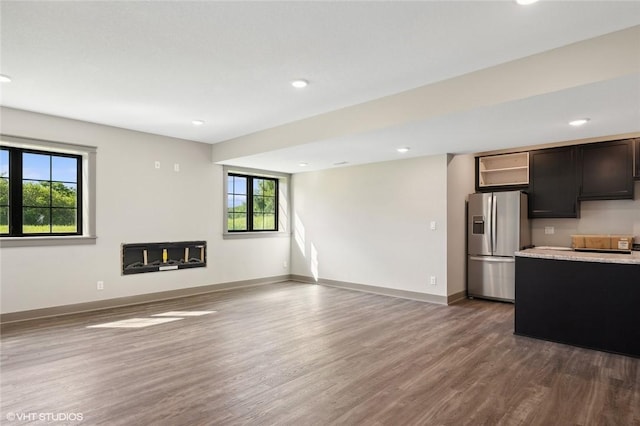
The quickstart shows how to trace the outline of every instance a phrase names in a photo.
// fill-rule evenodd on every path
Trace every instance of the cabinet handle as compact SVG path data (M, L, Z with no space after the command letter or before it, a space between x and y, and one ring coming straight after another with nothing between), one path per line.
M470 255L469 260L493 263L515 263L515 257L494 257L490 256L482 257L475 256L471 256Z

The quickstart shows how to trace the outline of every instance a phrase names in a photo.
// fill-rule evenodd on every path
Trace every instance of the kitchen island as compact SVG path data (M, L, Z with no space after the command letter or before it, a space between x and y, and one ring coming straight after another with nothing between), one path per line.
M535 248L516 252L515 305L515 334L632 356L640 358L640 251L629 254L580 252L539 249Z

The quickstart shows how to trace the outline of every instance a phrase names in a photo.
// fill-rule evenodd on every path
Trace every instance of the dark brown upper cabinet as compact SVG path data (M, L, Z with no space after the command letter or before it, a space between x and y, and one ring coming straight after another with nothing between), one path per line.
M578 205L577 198L578 194L577 175L577 146L572 146L539 150L530 152L529 218L578 218Z
M633 199L634 194L633 171L633 154L632 139L607 142L579 145L579 179L580 183L579 200L588 200Z
M634 147L634 178L638 180L640 180L640 138L636 138L638 139L634 139L633 143Z

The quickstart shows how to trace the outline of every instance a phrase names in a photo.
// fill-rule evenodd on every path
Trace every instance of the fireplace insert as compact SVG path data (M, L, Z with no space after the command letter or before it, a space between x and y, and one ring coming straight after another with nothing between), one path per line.
M140 243L130 244L122 244L122 275L150 272L176 270L206 266L206 241L185 241L181 242Z

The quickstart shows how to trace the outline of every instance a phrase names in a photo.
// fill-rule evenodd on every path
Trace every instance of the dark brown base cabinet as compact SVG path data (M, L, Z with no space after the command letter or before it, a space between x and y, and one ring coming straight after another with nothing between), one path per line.
M605 263L516 257L515 334L636 357L640 357L640 264Z
M577 146L564 147L540 150L530 152L529 218L578 218L577 193Z

